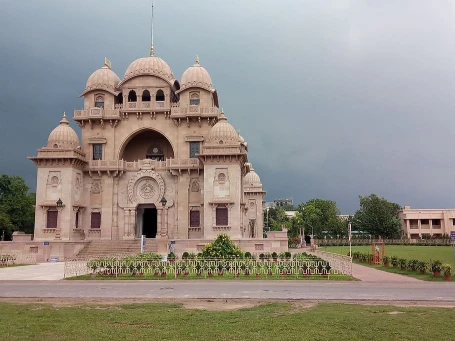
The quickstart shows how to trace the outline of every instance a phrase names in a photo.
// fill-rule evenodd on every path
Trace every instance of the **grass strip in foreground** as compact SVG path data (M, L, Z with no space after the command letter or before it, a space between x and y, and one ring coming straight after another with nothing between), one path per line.
M42 304L24 304L0 303L3 319L0 325L0 341L55 340L66 341L165 340L184 341L227 340L342 340L359 341L372 340L376 341L453 340L453 322L455 318L455 308L374 306L347 304L326 304L308 305L302 304L273 303L245 309L225 311L188 310L179 304L128 304L120 305L86 304L73 306Z

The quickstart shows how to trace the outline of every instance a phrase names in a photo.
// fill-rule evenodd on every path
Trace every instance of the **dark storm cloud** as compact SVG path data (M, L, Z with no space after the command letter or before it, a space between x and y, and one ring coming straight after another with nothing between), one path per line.
M453 95L455 75L454 60L454 8L449 2L411 1L228 1L162 1L156 0L155 53L168 62L177 78L200 56L202 65L209 71L229 120L249 142L249 156L267 191L267 200L279 197L293 197L297 203L318 197L336 200L344 213L353 213L358 206L358 194L376 193L401 204L419 207L453 207L455 157L451 155L455 125ZM71 118L74 109L83 107L79 98L89 74L102 65L105 55L112 60L114 70L121 78L129 63L148 54L150 0L125 1L20 1L2 0L0 17L0 71L3 87L0 93L0 173L22 175L31 187L35 188L36 168L25 156L36 155L36 149L46 144L48 134L57 124L64 110Z

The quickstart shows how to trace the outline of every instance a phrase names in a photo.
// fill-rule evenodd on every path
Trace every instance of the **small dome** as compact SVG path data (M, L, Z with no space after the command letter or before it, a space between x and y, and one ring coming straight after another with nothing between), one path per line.
M212 143L218 143L222 140L222 143L239 143L239 135L233 126L227 122L227 119L222 109L222 111L219 118L217 123L210 129L208 141Z
M239 142L241 143L245 143L245 142L244 138L240 135L239 136Z
M253 167L250 163L250 170L243 179L243 183L245 187L257 187L262 186L260 179L260 178L256 172L255 172Z
M163 79L172 85L174 82L175 78L170 67L165 61L158 57L152 56L138 59L132 62L127 69L124 76L123 82L134 77L144 75L150 75L158 77Z
M197 58L196 63L187 69L183 74L181 79L180 88L179 92L189 88L201 88L211 92L215 90L213 87L211 78L209 74L206 69L201 66L199 62L199 58Z
M66 118L66 114L65 113L58 126L50 133L47 146L48 148L71 149L76 149L79 145L79 141L78 137L76 133L69 125L69 123Z
M107 66L105 65L91 74L87 81L85 91L81 96L85 95L88 92L94 90L104 90L113 94L115 94L115 90L120 81L119 77Z

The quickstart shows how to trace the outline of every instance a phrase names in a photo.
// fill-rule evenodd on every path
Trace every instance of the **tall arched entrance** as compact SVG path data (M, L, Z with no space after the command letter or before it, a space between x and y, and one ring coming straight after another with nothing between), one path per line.
M155 130L147 128L138 131L130 135L124 142L119 151L119 159L130 162L148 159L159 161L164 161L170 158L174 158L174 150L169 140L161 133Z
M139 204L136 211L137 212L136 227L136 237L138 238L144 234L147 238L156 238L158 231L158 218L157 209L155 204Z

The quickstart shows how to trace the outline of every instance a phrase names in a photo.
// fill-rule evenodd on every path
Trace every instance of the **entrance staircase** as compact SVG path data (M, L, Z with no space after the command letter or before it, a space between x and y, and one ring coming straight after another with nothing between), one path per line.
M78 258L92 258L112 256L119 255L131 254L135 254L140 253L141 249L141 240L136 239L134 240L94 240L89 242L77 255ZM146 239L146 245L145 252L151 252L158 253L158 245L156 239Z

